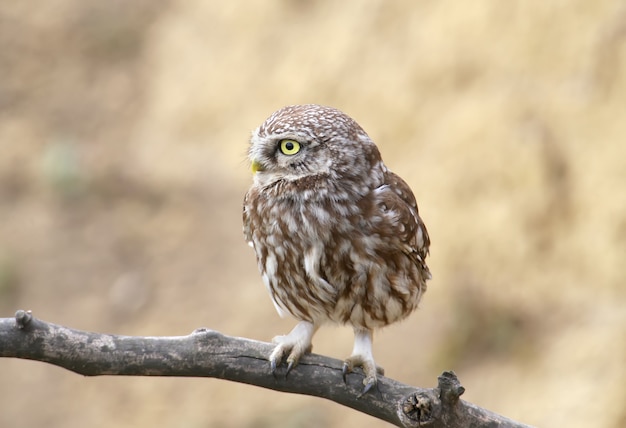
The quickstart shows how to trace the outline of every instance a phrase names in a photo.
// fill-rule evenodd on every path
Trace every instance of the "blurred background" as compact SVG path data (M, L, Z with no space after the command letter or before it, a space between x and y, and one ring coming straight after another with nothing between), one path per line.
M454 370L467 390L464 399L531 425L622 428L626 422L626 4L620 0L520 1L481 0L462 4L451 0L334 2L310 0L268 2L177 0L57 0L37 3L5 1L0 1L0 317L12 317L17 309L31 309L40 319L80 329L127 335L184 335L201 326L264 341L290 330L295 321L278 317L260 280L253 254L241 233L241 201L251 179L245 155L250 132L277 108L288 104L317 103L335 106L355 118L377 143L388 166L412 185L432 239L430 266L434 276L420 308L410 319L377 333L374 356L389 376L409 384L432 388L442 370ZM115 377L85 378L43 363L5 359L0 360L0 426L23 427L373 427L387 425L323 399L283 394L219 380ZM316 352L344 359L352 350L350 328L322 328L314 340Z

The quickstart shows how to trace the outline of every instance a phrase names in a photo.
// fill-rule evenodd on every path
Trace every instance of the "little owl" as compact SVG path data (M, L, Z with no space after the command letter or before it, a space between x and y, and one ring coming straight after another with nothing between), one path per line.
M372 352L373 330L404 319L416 308L431 276L425 261L430 243L426 227L419 216L415 197L407 184L383 164L378 148L356 121L336 109L317 105L293 105L277 110L252 134L249 157L254 175L253 184L244 198L243 217L245 238L254 249L262 279L280 316L289 314L300 321L290 333L273 339L276 346L269 357L272 374L286 356L287 374L305 353L310 352L314 333L324 323L348 324L353 327L355 338L353 351L343 364L343 378L356 367L362 367L365 375L363 395L377 383L377 374L383 372L375 363Z

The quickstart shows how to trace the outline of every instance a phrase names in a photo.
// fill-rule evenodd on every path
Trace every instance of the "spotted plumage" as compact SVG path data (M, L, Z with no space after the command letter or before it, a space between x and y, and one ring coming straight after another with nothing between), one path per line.
M270 357L273 371L286 354L289 371L311 347L312 336L321 324L330 323L351 325L355 332L355 348L344 367L344 377L355 366L362 366L365 373L365 392L376 383L376 367L371 352L372 331L405 318L417 307L430 275L425 262L430 242L426 227L419 216L416 201L410 188L401 178L386 168L375 144L355 121L337 109L316 105L294 105L278 110L253 132L249 151L254 177L253 185L245 196L243 216L245 238L255 250L263 281L279 313L291 315L301 321L289 335L276 337L277 346Z

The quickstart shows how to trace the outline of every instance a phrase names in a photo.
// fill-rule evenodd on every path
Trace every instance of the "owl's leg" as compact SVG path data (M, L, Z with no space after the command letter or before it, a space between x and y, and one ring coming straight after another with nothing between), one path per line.
M377 374L384 374L384 370L376 365L372 352L373 334L371 329L354 328L355 336L354 348L351 356L344 361L343 370L342 369L344 384L346 381L346 375L353 371L354 367L362 367L365 377L363 381L364 388L359 397L367 393L377 382Z
M303 355L311 351L312 347L312 338L319 326L307 321L300 321L292 330L289 334L274 337L272 342L277 344L269 358L271 367L272 374L275 375L277 366L281 363L285 354L288 354L286 361L288 365L285 377L288 375L292 368L296 366Z

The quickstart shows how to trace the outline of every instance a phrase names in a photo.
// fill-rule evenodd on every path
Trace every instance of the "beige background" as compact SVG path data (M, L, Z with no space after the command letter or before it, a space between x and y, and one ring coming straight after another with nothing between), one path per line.
M374 354L389 376L410 384L433 387L441 370L454 369L467 389L465 399L507 416L544 427L624 427L626 415L626 6L618 0L522 1L320 1L230 2L135 0L18 2L0 1L0 317L11 317L17 308L31 309L41 319L82 329L130 335L184 335L203 325L229 334L266 340L291 328L293 321L279 319L260 281L252 252L241 239L241 199L251 180L244 155L250 131L274 110L286 104L313 102L336 106L354 117L377 142L388 166L406 179L414 190L433 241L429 263L434 276L420 310L406 321L377 333ZM249 427L386 426L334 403L210 379L84 378L42 363L0 359L0 427ZM353 340L349 328L325 328L316 336L315 351L339 358L349 355Z

